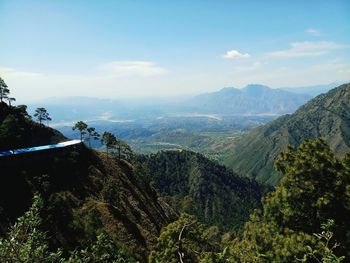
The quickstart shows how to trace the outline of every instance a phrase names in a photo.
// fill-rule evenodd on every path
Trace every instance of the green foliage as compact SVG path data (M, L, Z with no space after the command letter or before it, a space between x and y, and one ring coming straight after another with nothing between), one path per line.
M64 258L60 249L55 252L50 252L48 247L48 241L45 233L40 230L42 226L42 221L40 217L40 212L44 203L40 196L36 195L33 199L33 203L29 211L19 218L15 224L10 228L5 238L0 238L0 262L26 263L30 262L37 263L56 263L116 263L128 262L133 263L138 262L133 255L118 245L105 233L98 234L96 241L89 244L86 248L73 251L68 259Z
M67 263L135 263L140 262L134 258L130 253L117 246L113 240L109 238L106 233L101 233L97 238L97 240L86 248L84 249L74 251L66 262Z
M336 158L329 147L323 139L312 141L306 141L299 147L297 151L290 147L284 152L280 156L276 163L276 168L284 174L284 177L279 188L266 199L265 213L270 216L279 224L296 229L311 233L318 229L323 222L330 218L335 219L337 223L344 223L344 216L350 216L350 211L343 205L346 198L346 190L345 186L349 184L350 175L348 170L341 161ZM278 208L279 214L276 213ZM342 228L346 227L343 224Z
M230 262L277 262L275 263L284 262L293 262L297 256L300 257L305 252L304 248L306 244L314 244L313 236L306 233L294 231L290 229L281 227L275 224L275 222L271 222L264 218L264 215L263 215L257 211L252 214L250 220L246 223L242 237L234 240L230 249Z
M220 252L220 247L218 231L214 228L207 229L194 218L196 217L186 214L182 214L180 218L163 229L157 244L156 250L152 251L149 257L149 262L152 263L165 262L170 263L185 262L189 263L206 262L216 262L218 263L225 258L226 252Z
M346 258L343 256L339 257L334 254L334 250L340 245L336 243L332 244L333 240L332 239L333 235L332 228L334 224L334 220L329 219L327 222L321 225L322 232L318 234L314 234L320 243L320 247L314 249L310 246L307 246L306 249L307 253L304 256L299 262L307 262L311 259L321 263L340 263Z
M291 262L304 257L305 253L305 247L311 247L322 248L322 240L325 236L315 235L324 222L331 218L334 220L334 237L341 245L332 248L335 253L349 256L350 246L350 230L348 226L348 220L350 216L349 198L350 178L349 161L347 157L342 160L336 158L323 139L312 141L306 141L296 149L290 147L282 154L276 162L277 169L282 172L284 176L279 187L267 196L264 201L263 212L257 211L251 215L250 219L246 224L242 237L235 240L230 249L233 262ZM324 234L329 238L329 233Z
M38 196L34 196L32 207L24 215L17 219L17 222L12 226L10 228L5 238L0 238L0 262L15 262L17 263L38 262L46 263L63 262L61 255L63 254L59 250L55 253L49 252L48 247L46 234L40 230L41 225L40 210L42 206L42 199Z

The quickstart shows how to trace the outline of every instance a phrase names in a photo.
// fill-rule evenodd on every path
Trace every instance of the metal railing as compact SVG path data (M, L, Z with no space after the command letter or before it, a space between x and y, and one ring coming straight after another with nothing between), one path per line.
M39 146L26 148L18 149L3 151L0 152L0 157L3 156L8 156L21 154L33 152L49 150L54 149L62 148L74 145L80 144L82 142L79 140L72 140L68 141L55 144Z

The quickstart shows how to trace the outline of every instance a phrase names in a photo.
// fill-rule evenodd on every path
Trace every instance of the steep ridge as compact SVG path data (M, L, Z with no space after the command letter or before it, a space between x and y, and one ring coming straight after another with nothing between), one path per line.
M240 177L233 173L225 167L217 163L206 158L202 155L197 153L186 151L162 151L144 158L143 162L147 164L151 178L155 183L162 196L171 204L176 207L181 211L196 215L200 221L209 225L216 225L225 230L229 229L238 228L248 219L250 213L254 209L260 207L263 190L257 183L247 178Z
M259 181L270 184L277 184L281 176L275 172L273 167L276 157L289 145L299 145L306 139L323 137L339 157L350 150L350 84L344 84L332 90L325 94L321 94L304 105L293 114L283 116L268 124L257 128L242 138L233 150L233 154L226 158L226 164L240 174L255 178Z

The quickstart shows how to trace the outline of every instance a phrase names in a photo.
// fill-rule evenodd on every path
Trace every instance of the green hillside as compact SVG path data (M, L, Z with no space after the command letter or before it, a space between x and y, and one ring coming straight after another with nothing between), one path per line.
M246 178L240 177L216 162L212 161L197 153L186 151L163 151L156 154L153 154L143 160L147 165L151 179L155 182L156 187L167 201L181 211L196 215L200 221L209 225L216 225L223 229L236 228L242 225L248 218L251 211L261 206L262 190L257 183Z
M233 153L227 157L225 163L239 173L257 179L258 181L270 184L276 184L282 176L273 170L273 166L276 158L289 144L294 145L298 145L306 139L324 137L326 141L339 157L350 149L350 84L344 84L324 94L318 96L300 108L293 114L283 116L268 124L255 129L241 139L233 150Z

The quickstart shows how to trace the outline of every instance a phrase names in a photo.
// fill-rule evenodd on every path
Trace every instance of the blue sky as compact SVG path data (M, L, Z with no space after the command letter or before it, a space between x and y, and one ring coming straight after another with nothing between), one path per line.
M301 86L350 81L350 1L325 0L317 1L252 1L188 1L77 1L62 0L58 1L0 1L0 73L18 99L29 100L55 96L83 95L105 97L125 97L164 96L190 94L212 91L228 86L241 87L250 83L262 83L273 87L290 86Z

